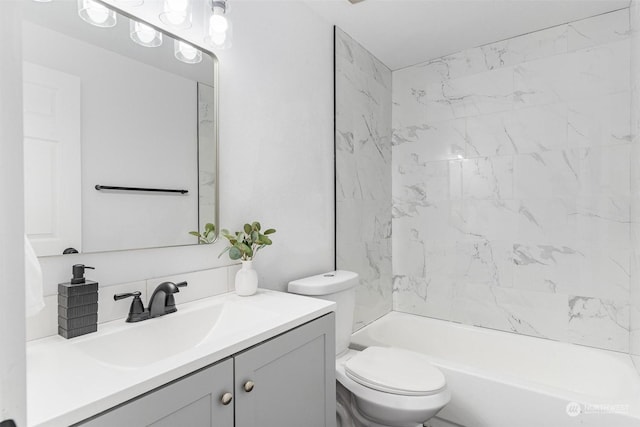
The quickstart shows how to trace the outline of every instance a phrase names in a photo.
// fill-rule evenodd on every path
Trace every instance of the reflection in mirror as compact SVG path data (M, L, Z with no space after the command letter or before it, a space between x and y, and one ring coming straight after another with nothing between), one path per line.
M92 252L196 244L199 239L187 233L210 223L217 224L217 151L216 58L148 25L118 13L113 27L101 28L80 19L76 2L25 2L23 24L23 60L25 159L25 228L38 256L59 255L69 246L81 252ZM181 190L185 192L97 190L96 185L144 189Z

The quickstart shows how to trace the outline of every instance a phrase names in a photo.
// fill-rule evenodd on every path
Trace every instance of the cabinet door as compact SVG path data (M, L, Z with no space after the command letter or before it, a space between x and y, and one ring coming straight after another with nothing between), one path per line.
M334 427L336 422L335 403L335 348L334 313L322 317L270 340L235 356L236 383L235 388L235 427ZM247 392L252 382L254 388Z
M233 427L234 423L233 402L224 406L221 400L223 394L233 390L233 359L228 359L217 364L169 384L78 425L94 427L141 427L145 426L162 427Z

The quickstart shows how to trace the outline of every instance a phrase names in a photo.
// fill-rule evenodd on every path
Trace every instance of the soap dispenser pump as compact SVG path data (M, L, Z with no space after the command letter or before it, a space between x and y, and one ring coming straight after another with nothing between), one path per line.
M58 284L58 333L67 339L97 331L98 293L98 282L87 280L84 275L86 269L94 269L94 267L86 266L82 264L75 264L72 268L72 277L69 282Z
M70 282L72 284L81 284L86 282L86 280L84 276L85 272L85 269L95 269L94 267L86 266L82 264L75 264L72 268L72 278Z

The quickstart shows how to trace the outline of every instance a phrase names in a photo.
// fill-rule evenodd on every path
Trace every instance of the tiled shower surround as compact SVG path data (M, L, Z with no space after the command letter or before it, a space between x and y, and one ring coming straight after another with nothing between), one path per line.
M391 281L391 71L383 64L342 31L336 28L335 39L336 71L336 187L337 233L336 246L337 268L358 272L360 279L356 298L355 329L359 328L390 311L392 306Z
M629 8L464 51L393 72L392 201L393 309L458 322L625 352L629 350L630 286L630 174L632 147L630 108L631 101Z

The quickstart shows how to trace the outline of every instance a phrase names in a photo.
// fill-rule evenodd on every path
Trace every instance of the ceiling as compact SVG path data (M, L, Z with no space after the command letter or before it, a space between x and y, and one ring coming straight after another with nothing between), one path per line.
M470 48L528 33L537 30L628 7L631 0L368 0L353 4L346 0L304 0L307 5L330 22L344 30L391 69L395 70Z

